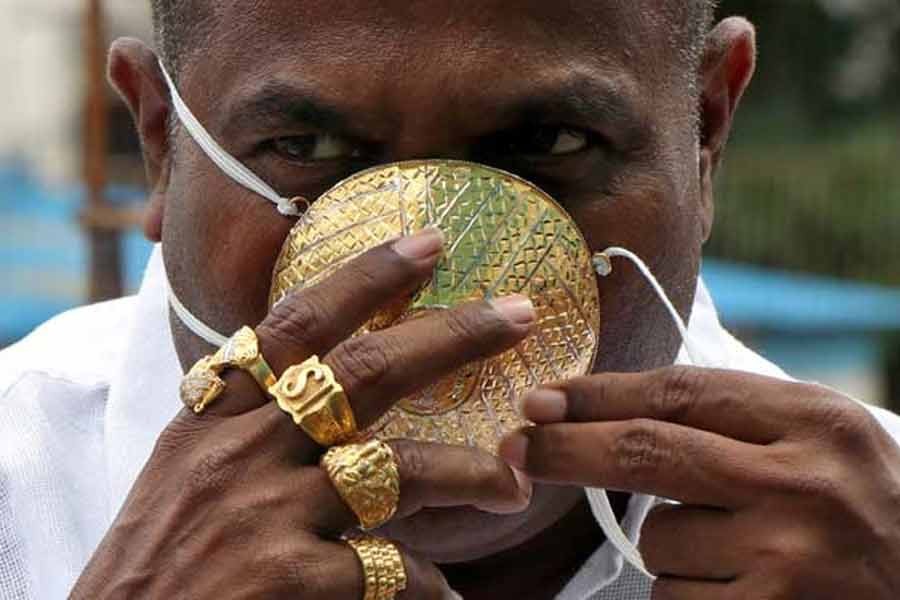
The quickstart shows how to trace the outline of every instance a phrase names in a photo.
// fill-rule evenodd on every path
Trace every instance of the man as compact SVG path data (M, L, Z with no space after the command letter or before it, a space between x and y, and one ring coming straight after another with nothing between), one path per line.
M900 454L898 418L870 411L830 390L789 381L721 331L698 279L701 248L714 221L712 183L740 99L753 73L755 51L752 25L738 18L709 29L712 8L705 0L376 2L156 0L155 7L163 59L187 105L217 141L282 195L314 198L341 178L370 165L421 157L464 158L501 167L541 184L573 214L592 249L626 245L644 257L725 370L672 368L680 342L663 309L650 300L636 273L621 270L608 284L596 374L535 392L523 400L523 411L536 425L504 439L499 458L469 449L391 441L401 482L398 512L378 533L398 547L408 583L397 598L721 598L896 598L900 592ZM395 401L471 360L501 352L526 337L535 315L527 299L515 297L474 304L347 341L369 314L426 279L442 253L442 237L431 231L378 248L267 314L268 273L293 222L223 175L174 120L171 98L155 54L140 42L120 39L110 53L110 78L133 110L153 191L145 231L161 245L138 297L65 314L2 355L1 572L4 597L146 598L258 598L362 599L366 593L365 566L340 536L359 522L318 464L323 448L297 430L244 372L228 371L224 394L200 416L177 409L180 375L211 349L167 312L165 277L184 304L220 332L255 323L261 349L276 373L318 354L344 386L360 426L370 424ZM655 584L624 568L592 518L582 486L622 490L617 502L624 529L636 535ZM650 496L677 500L647 511Z

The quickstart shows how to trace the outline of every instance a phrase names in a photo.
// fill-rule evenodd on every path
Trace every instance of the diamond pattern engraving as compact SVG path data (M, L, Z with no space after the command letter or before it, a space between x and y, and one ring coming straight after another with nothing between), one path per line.
M525 423L516 408L515 399L539 385L587 373L593 364L600 322L597 286L589 248L568 214L542 191L509 174L475 164L452 161L419 161L376 168L351 177L321 197L293 229L281 253L274 272L270 303L274 305L293 289L311 286L334 273L340 266L374 246L433 225L445 232L448 250L429 283L404 305L392 307L374 318L359 334L420 316L423 312L447 309L470 300L522 293L531 297L538 313L538 323L533 334L516 348L476 366L470 366L398 405L371 428L380 438L402 438L481 447L494 453L501 436Z

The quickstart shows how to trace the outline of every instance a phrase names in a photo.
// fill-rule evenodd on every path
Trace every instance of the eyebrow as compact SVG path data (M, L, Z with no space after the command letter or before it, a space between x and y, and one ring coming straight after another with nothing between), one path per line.
M578 76L532 90L523 97L513 100L504 110L504 118L519 123L541 118L576 119L572 125L599 124L602 131L617 138L619 142L628 144L637 143L645 132L644 121L627 83L618 84L611 80L582 76Z
M547 118L569 121L571 125L604 124L610 127L600 127L603 132L624 145L638 143L644 128L627 83L619 84L609 79L578 75L566 77L538 88L529 88L524 93L510 92L491 100L499 116L497 131ZM360 139L368 138L365 128L359 123L361 115L328 102L302 85L283 82L269 82L248 97L240 100L229 110L223 126L223 136L230 136L248 131L256 132L287 127L310 128Z
M279 82L270 82L248 97L237 102L233 108L229 109L223 128L223 134L227 136L246 131L257 131L268 128L275 129L287 126L304 127L348 135L352 135L350 114L321 99L314 93L300 86Z

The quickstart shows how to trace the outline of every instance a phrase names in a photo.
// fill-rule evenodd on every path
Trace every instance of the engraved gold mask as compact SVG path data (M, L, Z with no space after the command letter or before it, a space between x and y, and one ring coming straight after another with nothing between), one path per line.
M379 330L433 311L445 310L466 301L516 294L528 295L539 317L531 335L516 347L499 356L466 367L398 404L370 430L380 439L400 438L479 447L494 452L503 435L525 424L517 408L517 399L536 386L589 373L595 358L600 320L597 283L591 251L573 220L559 204L535 186L510 174L478 164L441 160L427 160L382 166L351 176L318 199L290 233L275 266L270 297L272 307L290 291L313 285L353 258L378 245L433 225L442 230L446 238L446 252L428 283L406 301L383 310L356 334Z

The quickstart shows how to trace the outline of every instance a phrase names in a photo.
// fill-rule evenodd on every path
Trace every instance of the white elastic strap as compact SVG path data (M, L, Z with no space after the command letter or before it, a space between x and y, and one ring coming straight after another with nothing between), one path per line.
M211 328L196 317L183 305L176 295L170 284L167 284L168 288L168 295L170 304L180 321L191 331L196 335L210 344L217 348L224 346L228 341L228 337L221 334Z
M652 272L642 259L632 252L626 249L618 247L612 247L601 253L609 258L622 257L632 262L648 282L669 313L683 341L684 347L692 365L700 365L704 364L702 352L692 342L686 325L665 291Z
M617 518L606 490L598 488L587 488L586 493L594 517L606 536L608 541L622 556L624 560L650 579L657 579L647 569L636 544L632 543L623 530Z
M281 197L275 190L227 152L217 143L196 118L181 97L173 81L160 60L159 64L169 89L174 107L179 120L197 144L216 165L227 175L238 183L275 204L280 214L290 217L295 217L301 214L293 200Z
M665 306L677 328L682 340L691 365L703 365L703 355L690 339L687 327L663 288L644 261L631 251L617 247L612 247L595 256L595 266L599 275L606 277L612 273L612 258L620 257L631 261L651 286L658 297ZM586 492L593 514L609 541L629 564L651 579L656 579L647 569L639 550L624 532L616 516L606 490L589 487Z

